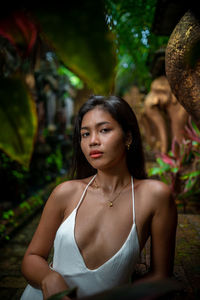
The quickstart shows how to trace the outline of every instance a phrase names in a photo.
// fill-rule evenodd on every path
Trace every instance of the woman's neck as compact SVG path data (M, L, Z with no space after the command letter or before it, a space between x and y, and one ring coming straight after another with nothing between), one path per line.
M124 169L118 167L117 170L112 169L106 170L99 170L97 171L97 175L95 179L95 184L102 189L104 193L113 193L121 188L130 182L131 175L127 167L122 168Z

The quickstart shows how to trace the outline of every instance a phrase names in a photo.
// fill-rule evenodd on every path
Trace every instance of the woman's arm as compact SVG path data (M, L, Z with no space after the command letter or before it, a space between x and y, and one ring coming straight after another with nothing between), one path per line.
M157 192L157 198L155 210L152 220L151 227L151 272L156 276L160 278L164 278L172 276L173 272L174 260L175 249L176 239L177 217L177 212L175 200L173 198L170 189L166 186L163 185L163 188Z
M44 298L45 299L53 294L67 289L68 288L66 283L61 275L50 268L47 261L48 256L53 244L56 232L58 228L63 220L64 214L66 207L66 197L68 197L70 193L67 193L67 188L68 183L64 183L55 188L47 201L42 214L41 219L32 240L29 245L25 254L22 263L22 272L24 276L31 285L42 290Z
M161 182L156 181L151 185L151 189L149 201L151 201L152 212L152 216L150 225L151 239L151 261L150 272L139 281L144 281L157 280L164 279L170 277L173 273L173 269L175 248L176 238L177 218L177 214L176 203L172 197L171 192L168 186Z

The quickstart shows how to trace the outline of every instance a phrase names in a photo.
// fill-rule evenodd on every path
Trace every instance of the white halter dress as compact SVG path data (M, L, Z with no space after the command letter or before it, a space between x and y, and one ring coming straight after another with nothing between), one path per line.
M91 180L86 187L78 204L76 207L60 226L57 231L54 242L54 254L53 258L52 269L60 273L64 278L69 288L77 287L77 297L80 298L102 292L129 282L132 273L140 256L140 250L136 226L135 219L134 196L134 189L133 178L131 178L132 188L133 225L127 238L119 250L108 260L99 267L95 269L88 269L80 252L75 239L75 223L77 211L86 194L88 187L93 181L96 175ZM28 284L21 297L21 300L41 300L43 299L41 290L35 288Z

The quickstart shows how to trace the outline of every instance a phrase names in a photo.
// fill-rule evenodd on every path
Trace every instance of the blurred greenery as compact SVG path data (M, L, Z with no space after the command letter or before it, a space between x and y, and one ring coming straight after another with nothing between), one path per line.
M50 3L38 6L28 5L26 9L15 11L15 7L9 9L6 16L1 15L0 24L1 43L4 49L1 53L1 75L4 80L12 80L16 72L23 76L28 72L34 72L34 67L38 70L38 59L41 60L41 54L45 47L55 52L60 62L58 69L58 74L67 76L71 85L80 90L85 84L96 93L108 94L114 92L121 95L134 83L144 90L148 90L151 80L151 76L149 68L149 61L156 50L167 43L168 37L155 36L151 31L156 5L156 0L125 0L100 0L96 1L88 0L77 2L71 2L66 5L60 5L56 3ZM33 106L33 101L28 93L24 91L23 97L16 98L18 86L12 86L13 94L11 94L7 84L2 84L2 97L8 107L2 111L0 122L6 118L5 111L9 111L9 117L4 125L12 131L11 135L4 136L0 146L2 150L22 164L28 166L31 158L36 128L36 116ZM13 135L13 127L10 120L23 119L26 115L26 131L22 124L18 121L17 134ZM15 98L17 111L12 110L9 106L8 98ZM25 107L30 107L29 113L19 115ZM12 45L12 49L5 44L5 39ZM22 89L19 82L19 89Z
M84 85L82 80L67 68L63 65L61 65L58 69L58 74L67 76L67 79L68 77L70 82L71 84L71 85L78 89L82 89Z
M54 133L57 139L51 135L45 122L42 132L45 145L38 143L36 135L38 126L35 105L42 102L46 108L48 101L47 90L43 87L48 86L48 90L53 91L62 104L64 99L70 95L69 91L72 87L76 90L81 90L85 85L96 93L106 94L113 92L121 95L134 83L143 90L147 91L151 82L150 63L154 52L167 44L168 37L153 35L152 28L157 0L100 0L96 1L88 0L60 4L56 3L50 3L38 6L27 4L26 8L15 14L15 6L7 8L6 14L0 14L0 94L1 98L0 113L0 125L2 129L0 136L0 147L3 152L0 153L0 176L5 185L10 187L11 192L9 197L3 196L4 200L11 199L17 202L22 201L30 188L31 182L35 189L55 179L56 175L66 171L69 167L73 149L71 147L71 135L66 132L61 134L68 140L59 140L60 132L60 127ZM25 78L28 73L33 74L36 84L31 94L25 83Z
M167 154L162 153L158 154L156 160L157 164L153 167L148 170L148 174L150 177L153 176L158 175L161 180L170 186L173 196L177 203L183 205L184 213L186 213L186 209L190 201L199 202L200 190L200 131L197 127L195 123L189 117L189 122L187 126L185 126L185 137L181 143L178 143L175 138L172 143L172 147Z
M1 43L2 47L0 53L1 95L0 124L3 129L1 137L0 148L12 158L25 166L29 166L30 161L33 150L34 138L37 127L37 117L34 106L33 95L28 94L28 89L23 85L26 74L38 71L45 51L52 48L52 53L55 52L60 64L57 73L69 78L69 82L76 88L82 88L83 82L97 93L109 93L113 88L116 60L112 33L108 29L105 18L104 3L102 0L94 1L88 0L80 2L78 6L76 2L72 2L67 5L67 9L58 3L49 3L44 5L36 6L29 5L16 9L12 6L7 10L5 15L0 14L0 29ZM17 82L15 76L16 72L20 75Z
M0 148L6 152L12 159L16 160L20 163L27 167L28 167L33 150L34 144L34 138L36 133L37 127L37 118L36 107L34 102L31 97L25 84L22 79L18 76L19 77L5 78L1 78L0 83L0 97L1 101L0 110L0 122L1 126L0 137Z
M108 31L106 24L104 12L104 1L100 0L96 1L88 0L87 1L71 2L65 8L54 3L49 2L47 7L40 6L32 10L34 17L38 20L42 30L41 34L50 42L59 57L67 67L81 78L89 87L93 89L95 93L100 93L107 94L111 92L114 82L115 68L116 62L113 39L112 33Z
M2 241L9 240L17 228L18 228L24 224L31 217L40 210L42 209L54 187L63 182L67 180L69 180L69 176L66 174L61 176L57 176L55 181L51 181L51 183L45 185L42 189L38 189L37 192L24 200L16 207L15 208L13 204L11 209L5 209L2 213L0 221L0 242Z
M115 41L117 52L117 62L115 86L115 90L117 94L122 95L133 83L143 90L148 91L152 80L150 70L150 64L155 51L166 46L169 38L168 36L161 36L155 35L152 31L152 25L154 18L157 0L125 0L127 1L119 0L105 0L105 3L107 11L107 22L111 31L115 34L116 39Z

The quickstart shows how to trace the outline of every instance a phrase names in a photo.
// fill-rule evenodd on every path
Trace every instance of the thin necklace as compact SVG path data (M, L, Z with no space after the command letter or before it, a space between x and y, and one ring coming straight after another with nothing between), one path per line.
M124 185L117 195L111 200L107 200L109 203L109 207L113 207L113 202L116 200L117 196L118 198L121 193L123 189L126 189L124 188L128 186L130 182L129 182L125 185ZM95 179L93 183L95 188L99 188L101 187L97 185L96 181Z

